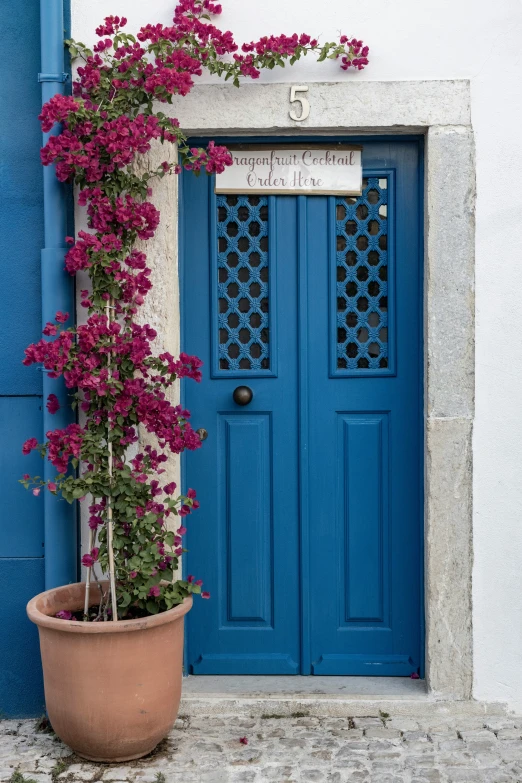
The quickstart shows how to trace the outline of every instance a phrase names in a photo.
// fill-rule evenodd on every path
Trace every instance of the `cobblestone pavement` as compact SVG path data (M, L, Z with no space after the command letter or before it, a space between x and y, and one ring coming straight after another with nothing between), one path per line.
M75 756L51 733L36 731L34 721L0 721L0 781L50 783L125 781L129 783L283 783L299 782L350 783L505 783L522 780L522 719L476 717L454 718L433 716L424 720L383 715L383 718L321 718L296 715L292 717L265 716L249 719L231 716L180 718L170 736L148 758L126 764L106 765L87 763ZM247 737L248 744L241 744L240 737Z

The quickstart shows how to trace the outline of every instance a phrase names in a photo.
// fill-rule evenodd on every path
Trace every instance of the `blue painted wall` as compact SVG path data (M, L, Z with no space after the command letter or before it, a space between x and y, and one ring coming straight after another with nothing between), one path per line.
M24 457L21 452L22 441L34 435L42 440L42 374L36 367L26 368L21 363L24 347L40 337L41 304L40 273L40 251L43 245L43 201L42 174L39 158L41 133L37 117L41 103L41 91L37 79L40 57L40 24L38 0L4 0L2 18L2 43L0 61L3 75L0 81L0 261L2 304L0 311L0 472L2 484L2 502L0 506L0 583L2 632L0 636L0 717L36 716L45 710L37 630L26 618L25 605L34 594L44 589L44 533L43 500L26 492L16 481L25 472L41 472L41 461L38 456Z

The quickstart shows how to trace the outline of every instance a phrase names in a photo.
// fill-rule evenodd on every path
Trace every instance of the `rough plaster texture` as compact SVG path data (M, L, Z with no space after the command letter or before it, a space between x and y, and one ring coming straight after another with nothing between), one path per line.
M225 0L220 25L235 32L238 42L273 32L303 30L321 34L321 40L333 40L340 30L362 37L371 47L371 67L358 74L340 72L337 62L316 63L310 56L293 67L262 74L260 83L284 82L278 94L277 122L288 110L288 83L309 85L312 98L310 122L322 122L323 133L327 122L316 114L316 83L327 82L357 87L340 107L346 126L363 126L361 115L374 95L372 130L388 125L387 112L400 127L436 125L468 125L470 105L476 142L477 188L476 235L476 409L473 433L474 494L473 513L473 583L474 697L488 700L503 699L522 710L522 594L519 587L522 557L522 481L522 419L519 408L522 397L522 356L513 329L522 288L522 190L518 186L522 173L522 147L519 142L522 113L520 86L520 34L522 27L522 7L519 0L459 0L426 0L420 4L415 0L375 0L371 3L346 3L341 0L318 4L313 0L264 0L262 10L251 0ZM470 80L470 99L451 110L452 99L442 97L428 115L412 96L404 103L395 97L396 107L384 101L397 88L380 85L406 80ZM132 31L149 21L171 23L173 0L126 0L124 11ZM92 41L94 28L107 12L107 0L72 0L73 34L81 40ZM231 105L244 97L243 122L253 128L268 127L264 105L252 104L244 89L227 93ZM301 132L289 120L287 133ZM363 84L368 90L362 103L359 88ZM447 389L436 403L449 402ZM207 101L203 111L213 112L212 101ZM123 12L116 1L112 12ZM440 416L450 416L447 410L439 410ZM405 117L397 117L400 104ZM193 112L188 105L179 112ZM450 377L447 387L457 386Z
M178 195L177 176L171 173L162 178L154 180L152 186L152 201L160 212L160 223L153 239L137 242L137 248L147 254L147 262L152 271L151 275L152 289L139 311L139 323L148 324L156 330L157 336L152 345L155 354L167 351L176 357L180 352L178 250ZM140 174L157 169L163 161L172 162L177 161L177 152L174 145L155 142L149 153L141 157L136 166L136 172ZM179 458L175 455L170 455L168 461L165 465L166 473L162 475L162 483L173 481L180 486L180 469ZM149 435L141 425L139 431L139 443L141 447L149 444L157 448L155 436ZM166 395L173 404L179 404L179 382L175 382Z

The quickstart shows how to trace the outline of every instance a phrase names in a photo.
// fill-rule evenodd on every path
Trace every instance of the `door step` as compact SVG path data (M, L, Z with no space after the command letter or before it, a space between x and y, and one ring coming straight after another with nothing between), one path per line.
M473 700L453 700L428 693L425 681L406 678L368 677L232 676L188 676L183 680L183 691L179 714L188 717L207 715L264 716L364 717L405 716L412 718L438 715L441 719L446 717L500 716L508 714L505 704L480 702Z

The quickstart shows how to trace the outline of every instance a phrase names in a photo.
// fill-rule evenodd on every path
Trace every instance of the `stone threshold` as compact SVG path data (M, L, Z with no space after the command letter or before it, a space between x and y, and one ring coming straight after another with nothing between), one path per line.
M206 715L223 715L276 717L305 715L319 717L386 717L391 716L424 717L428 714L440 717L504 716L508 714L505 704L480 702L473 700L453 700L428 692L425 681L406 678L368 677L230 676L207 676L187 676L183 681L183 689L179 715L190 717Z

